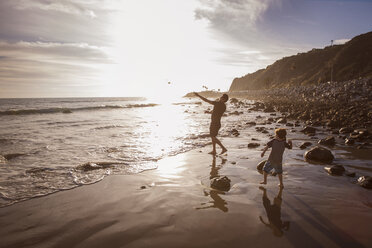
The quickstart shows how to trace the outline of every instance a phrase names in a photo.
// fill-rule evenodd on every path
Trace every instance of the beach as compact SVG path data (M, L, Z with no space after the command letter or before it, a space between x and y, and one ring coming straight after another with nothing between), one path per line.
M372 197L370 191L352 183L350 179L344 176L332 176L325 173L322 165L304 163L299 155L304 152L296 147L287 153L284 169L284 188L281 201L276 200L276 210L267 213L264 206L263 190L259 188L262 177L256 170L257 163L261 161L259 149L248 149L244 144L253 137L227 137L222 140L229 149L227 156L213 157L207 153L211 147L198 149L159 160L157 169L133 175L117 175L106 177L100 182L14 204L0 209L0 223L1 247L248 247L368 247L372 245L370 224L371 220ZM210 179L216 176L227 176L231 181L231 188L228 192L217 191L210 188ZM279 190L277 177L269 176L266 188L267 197L272 207ZM272 219L278 219L283 222L289 222L289 227L278 231L268 224L268 215Z

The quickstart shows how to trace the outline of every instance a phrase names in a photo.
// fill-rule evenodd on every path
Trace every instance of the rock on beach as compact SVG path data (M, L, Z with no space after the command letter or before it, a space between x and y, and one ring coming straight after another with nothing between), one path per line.
M327 148L317 146L311 149L304 154L305 159L308 160L318 162L326 163L330 163L333 161L334 157L330 150L326 149Z

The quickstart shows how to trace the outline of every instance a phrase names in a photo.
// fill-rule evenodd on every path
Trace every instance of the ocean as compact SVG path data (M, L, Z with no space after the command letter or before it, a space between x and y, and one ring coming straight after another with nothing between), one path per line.
M199 100L182 98L176 101L168 103L159 103L150 101L144 98L46 98L42 99L0 99L0 206L5 206L20 201L100 181L106 176L116 174L134 174L157 167L157 161L164 157L178 154L193 149L204 146L211 142L208 135L209 129L210 114L205 113L212 108ZM236 123L238 116L231 115L223 118L223 127L220 132L221 136L226 136Z

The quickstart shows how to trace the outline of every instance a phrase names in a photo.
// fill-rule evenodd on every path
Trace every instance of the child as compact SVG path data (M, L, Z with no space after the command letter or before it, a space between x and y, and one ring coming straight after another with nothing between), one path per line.
M290 140L289 139L287 143L286 140L286 129L282 128L280 128L275 130L275 138L268 142L261 155L262 158L266 152L271 146L272 150L267 161L264 166L263 170L264 180L261 184L266 184L267 182L267 176L269 172L273 169L275 169L275 171L278 175L280 183L278 186L281 188L285 188L284 187L282 179L282 158L285 148L292 149L292 141Z

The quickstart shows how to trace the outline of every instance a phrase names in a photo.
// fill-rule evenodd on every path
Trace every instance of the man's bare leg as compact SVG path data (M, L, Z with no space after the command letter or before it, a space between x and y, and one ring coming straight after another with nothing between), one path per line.
M209 151L209 154L216 155L216 137L211 137L212 141L212 145L213 149L210 153Z
M263 181L259 184L267 184L267 179L268 173L264 171L263 170L264 181Z
M222 154L226 152L227 152L227 150L222 144L219 139L215 137L215 140L218 145L222 148L222 150L220 154Z

